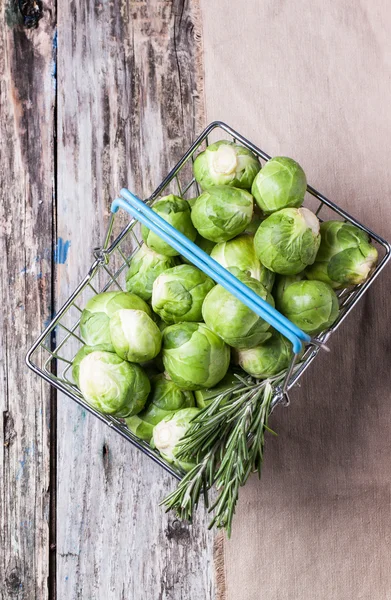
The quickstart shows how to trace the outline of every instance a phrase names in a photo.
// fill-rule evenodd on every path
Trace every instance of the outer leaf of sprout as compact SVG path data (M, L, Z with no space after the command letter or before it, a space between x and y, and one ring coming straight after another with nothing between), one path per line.
M338 299L332 288L324 282L312 280L314 281L301 281L293 283L287 287L282 296L280 305L280 309L282 313L302 330L311 335L317 334L331 326L335 321L338 315L339 310Z
M203 190L219 185L241 188L250 189L255 176L260 170L261 166L256 156L248 149L232 142L222 140L211 145L204 151L197 156L193 166L195 178Z
M78 376L79 388L87 402L102 413L113 415L120 417L126 417L140 412L145 404L150 388L149 380L140 366L128 363L115 354L103 351L95 351L84 356L80 362Z
M111 340L109 324L110 318L120 309L134 309L144 311L147 315L151 316L152 312L150 308L143 299L132 293L122 292L106 292L93 296L87 303L80 320L80 330L81 336L87 345L92 346L99 346L107 351L113 352L114 350Z
M252 185L252 193L257 204L266 215L270 214L281 209L291 207L300 207L303 202L307 184L305 173L299 164L291 158L285 157L274 157L267 162L262 169L256 176Z
M179 265L162 273L154 282L152 300L153 310L167 323L176 323L188 321L193 322L202 321L202 315L201 310L204 299L207 294L215 285L212 279L193 265Z
M177 263L176 257L169 257L158 253L151 249L144 243L142 246L132 258L126 276L126 285L127 291L132 292L136 294L145 300L150 300L152 296L152 287L155 280L161 273L170 268L174 267Z
M209 189L199 196L192 208L191 217L193 223L198 232L202 237L214 242L221 242L229 240L233 238L244 231L251 221L253 213L253 200L251 195L245 190L223 186L217 186Z
M267 332L270 325L220 285L216 285L208 294L204 301L202 312L205 323L220 337L229 345L238 348L249 348L261 343L271 336ZM229 269L237 278L274 307L274 301L271 295L262 284L236 268Z
M165 368L173 381L182 389L195 390L216 385L225 375L229 366L230 354L228 346L203 323L182 323L167 327L163 333L163 360Z
M179 196L170 195L160 199L153 205L152 210L158 214L162 218L184 235L194 242L197 233L191 221L190 212L190 208L187 201L178 197ZM166 242L160 238L157 234L148 229L143 224L141 230L143 239L148 247L161 254L172 257L180 254Z
M319 222L315 214L305 208L286 208L274 213L262 222L255 235L254 244L256 254L261 262L270 270L283 275L294 275L303 271L306 267L314 262L320 243Z

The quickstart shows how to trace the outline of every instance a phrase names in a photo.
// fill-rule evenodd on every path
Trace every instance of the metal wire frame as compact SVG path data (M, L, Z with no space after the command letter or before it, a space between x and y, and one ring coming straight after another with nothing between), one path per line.
M157 452L130 432L122 420L102 414L86 403L73 381L70 371L73 357L78 349L84 342L78 334L80 317L73 321L71 325L65 325L65 320L73 308L81 315L83 308L79 304L86 289L95 294L112 289L121 290L125 288L121 283L132 256L139 248L142 243L134 231L137 221L132 219L115 240L111 242L115 217L112 213L102 247L94 249L95 260L86 276L33 345L26 355L26 363L32 370L57 389L71 398L132 443L179 480L183 476L179 470L163 460ZM315 343L308 346L299 364L292 363L286 374L286 392L293 387L318 354L321 347L338 328L379 274L390 258L391 248L389 243L369 229L309 185L307 189L309 197L317 201L318 205L314 211L320 220L326 207L345 221L351 223L366 232L379 250L380 260L367 281L363 284L339 291L340 313L334 325L315 338ZM222 135L249 148L258 156L261 162L269 160L270 156L223 122L217 121L210 124L196 140L172 170L145 202L151 204L173 184L175 188L174 192L182 197L199 195L200 191L197 183L192 176L183 182L181 175L189 170L188 166L193 162L198 151L209 145L211 136L218 132L220 140ZM281 389L276 388L273 407L285 397ZM103 274L108 282L100 286L99 280ZM119 263L114 272L108 266ZM59 333L65 332L63 339L59 340ZM124 245L131 245L132 251L127 250ZM66 364L63 368L59 368L60 363Z

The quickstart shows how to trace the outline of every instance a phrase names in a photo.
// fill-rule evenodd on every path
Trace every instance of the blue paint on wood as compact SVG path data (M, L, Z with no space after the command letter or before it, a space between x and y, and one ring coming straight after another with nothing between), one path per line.
M61 238L59 238L55 248L54 255L54 259L55 263L60 264L65 264L65 263L67 259L68 253L71 243L68 239L66 241Z
M17 481L20 480L24 473L24 470L27 463L29 457L34 455L34 448L33 446L31 447L26 447L24 451L22 460L19 460L19 467L16 473L15 477Z
M57 82L57 45L58 41L57 34L57 28L54 33L52 44L52 67L51 74L53 87L54 91L56 90Z

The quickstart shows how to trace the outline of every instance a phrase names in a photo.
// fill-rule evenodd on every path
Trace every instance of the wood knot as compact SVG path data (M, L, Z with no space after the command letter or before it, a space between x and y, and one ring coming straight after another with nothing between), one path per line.
M172 540L176 542L187 546L190 542L190 532L187 523L179 520L180 519L176 519L169 523L167 528L165 532L167 539Z
M42 16L42 0L18 0L19 9L21 14L23 18L23 23L24 27L30 29L38 27L38 22Z
M14 422L12 416L9 411L3 411L3 442L5 447L9 447L16 435L14 427Z
M102 458L103 468L105 475L106 481L109 480L111 472L110 456L109 449L109 445L105 442L103 443L102 452Z
M18 568L14 567L6 576L5 581L7 591L9 595L18 595L22 587L22 582L21 575Z

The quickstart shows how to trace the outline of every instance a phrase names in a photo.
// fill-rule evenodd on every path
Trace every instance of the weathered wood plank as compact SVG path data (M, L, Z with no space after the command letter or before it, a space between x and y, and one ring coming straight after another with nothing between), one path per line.
M54 29L54 4L49 0L45 4L38 28L30 30L23 27L17 2L0 2L0 172L0 256L0 293L2 304L0 327L2 340L0 362L0 410L2 416L0 454L0 594L1 599L44 600L48 598L49 550L49 410L50 390L24 365L24 355L51 313L52 231L54 90L52 78L52 44Z
M58 305L66 298L86 271L91 261L92 250L102 239L110 202L124 184L143 197L151 192L193 138L203 117L198 97L201 89L198 48L194 40L197 3L180 0L126 1L119 3L90 3L74 0L59 6L58 199L58 235L70 244L68 259L58 270ZM203 526L186 527L164 514L157 502L176 484L172 479L128 443L64 398L58 398L58 597L73 600L78 598L119 600L196 598L204 600L213 598L212 539Z
M263 479L259 483L255 477L242 492L231 541L225 544L225 582L222 576L217 596L229 600L311 600L315 598L382 600L390 595L391 581L389 566L390 514L390 391L391 385L389 325L391 315L389 267L330 343L331 355L322 354L303 378L300 389L293 392L291 407L274 411L272 426L280 436L267 439ZM231 3L229 13L223 0L202 0L204 35L207 112L208 120L220 118L232 124L269 153L292 155L304 165L310 183L386 238L390 238L390 214L391 180L388 162L391 123L389 61L390 18L388 0L363 3L294 2L249 0L244 11L239 3Z

